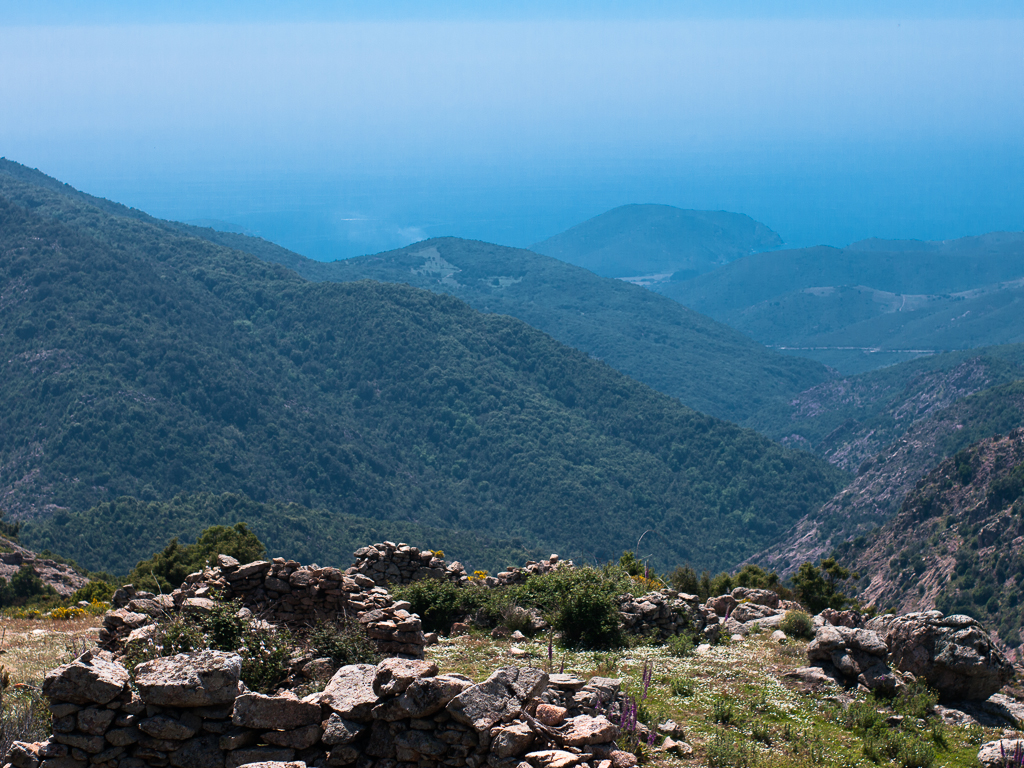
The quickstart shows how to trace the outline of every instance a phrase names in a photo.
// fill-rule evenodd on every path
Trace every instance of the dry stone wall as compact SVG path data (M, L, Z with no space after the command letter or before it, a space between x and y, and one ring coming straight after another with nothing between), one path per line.
M319 620L358 619L384 655L422 658L425 642L420 618L409 612L410 604L396 600L384 589L358 573L350 574L335 568L302 565L295 561L280 558L243 564L226 555L219 555L216 566L188 576L181 587L164 597L138 592L130 585L120 588L113 598L114 609L105 616L99 642L103 648L118 650L131 639L144 639L155 630L155 624L160 618L176 612L197 613L212 611L218 601L237 600L253 615L275 624L290 626L312 626Z
M622 705L619 680L596 678L588 683L568 675L549 675L536 668L505 667L478 685L460 675L440 675L433 662L390 658L378 665L352 665L338 669L324 690L300 699L290 694L268 696L247 691L239 679L241 660L236 654L206 651L153 660L137 666L132 690L129 672L106 651L92 651L48 674L42 687L53 714L54 733L45 742L15 743L7 755L4 768L232 768L270 761L298 763L296 767L417 768L516 768L524 762L531 768L621 768L636 765L633 756L614 747Z

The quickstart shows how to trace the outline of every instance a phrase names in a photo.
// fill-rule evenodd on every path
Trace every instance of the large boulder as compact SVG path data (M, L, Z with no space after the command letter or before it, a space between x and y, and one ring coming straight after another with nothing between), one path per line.
M205 650L145 662L136 667L135 681L141 697L149 705L172 707L195 707L212 706L233 703L238 694L241 659L237 654L219 651Z
M377 666L373 687L374 692L379 696L386 696L403 693L415 679L435 676L438 672L438 665L431 661L397 658L387 658Z
M824 624L817 629L814 640L807 647L807 658L813 665L821 667L827 676L851 686L859 683L873 690L891 691L895 689L896 681L887 663L888 647L884 640L875 632L871 630Z
M1013 667L1003 654L995 647L979 623L968 616L956 615L945 617L938 611L905 614L887 621L885 638L889 651L889 663L895 668L924 679L946 700L984 700L1002 688L1014 675Z
M319 697L319 703L325 705L345 719L358 722L369 722L372 708L377 704L378 697L373 688L376 675L376 666L367 664L356 664L342 667L337 671Z
M1002 739L983 744L978 753L978 760L984 768L1011 768L1024 764L1024 739Z
M474 685L470 680L454 675L420 678L412 681L401 696L384 701L373 708L371 714L374 719L392 721L410 718L419 719L431 716L439 712L457 696Z
M540 670L533 668L506 667L496 671L484 682L466 689L453 699L446 708L453 719L480 732L487 731L506 715L517 715L526 702L533 698L548 685L548 675Z
M778 609L780 605L780 599L778 594L772 590L741 587L737 587L732 590L731 595L736 601L749 603L764 606L773 609Z
M43 686L43 694L53 702L67 702L80 705L95 704L105 705L126 691L130 679L128 671L122 666L112 661L107 653L88 651L70 663L61 666L45 675Z

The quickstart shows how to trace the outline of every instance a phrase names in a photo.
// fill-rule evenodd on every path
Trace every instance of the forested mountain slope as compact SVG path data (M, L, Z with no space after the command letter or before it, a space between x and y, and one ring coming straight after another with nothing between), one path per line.
M482 532L507 546L510 539L570 555L609 560L650 528L645 544L663 566L686 560L705 568L722 568L768 544L782 531L836 491L840 473L809 455L792 452L750 431L701 415L511 317L479 313L457 299L404 286L371 282L311 283L276 265L151 222L146 216L7 176L0 187L0 481L0 503L17 517L39 520L25 527L26 544L43 549L48 520L56 520L72 550L65 553L95 568L109 551L86 509L125 495L161 501L182 493L241 493L258 502L294 503L331 512L310 537L310 555L319 559L329 551L327 540L343 538L348 516L443 531ZM118 556L130 559L152 551L148 542ZM492 547L484 567L506 566Z
M743 214L720 211L686 210L667 205L633 204L615 208L531 246L532 250L587 269L605 277L627 278L639 276L678 273L694 275L709 271L742 256L783 245L781 237L765 225Z
M250 253L264 260L285 265L311 280L351 281L364 279L403 283L459 297L480 311L511 315L598 359L701 412L740 423L761 412L779 412L794 395L829 378L829 372L821 364L780 354L719 323L639 287L596 276L592 272L529 251L455 238L438 238L395 251L329 263L314 261L258 238L155 219L139 211L86 195L41 173L8 161L0 161L0 190L31 207L35 188L40 187L121 216L133 217L169 231L186 234Z
M656 284L652 288L737 329L763 343L830 364L846 373L856 373L936 351L1024 342L1024 233L1001 232L938 243L867 241L842 249L822 247L749 255L702 276Z
M437 238L394 251L324 264L307 263L296 268L309 278L345 281L364 279L404 283L458 297L481 311L514 316L662 392L679 398L684 404L703 412L741 423L763 411L777 411L797 393L830 377L821 364L776 353L723 325L638 286L598 276L586 270L530 251L453 238Z

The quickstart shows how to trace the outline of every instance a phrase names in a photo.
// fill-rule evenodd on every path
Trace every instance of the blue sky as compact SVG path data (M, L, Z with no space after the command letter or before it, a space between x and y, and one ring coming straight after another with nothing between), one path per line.
M0 3L0 153L89 191L169 218L225 220L318 259L339 258L396 247L426 236L450 234L524 246L619 204L643 201L747 213L777 230L789 244L844 243L870 236L942 239L1000 229L1024 230L1024 16L1022 3L647 3L639 14L628 3L159 3Z

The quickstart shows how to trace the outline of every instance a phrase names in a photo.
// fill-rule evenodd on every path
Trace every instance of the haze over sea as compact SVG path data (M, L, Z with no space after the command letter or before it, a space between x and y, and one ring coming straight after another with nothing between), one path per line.
M1024 6L1017 2L880 3L652 3L642 13L626 2L518 3L480 9L476 3L177 3L165 9L108 1L87 4L59 2L0 8L0 155L34 166L76 186L170 219L226 222L317 259L334 259L396 247L430 236L449 234L525 246L617 205L643 201L746 213L778 231L789 245L844 244L866 237L944 239L996 230L1024 230Z

